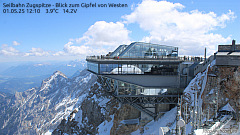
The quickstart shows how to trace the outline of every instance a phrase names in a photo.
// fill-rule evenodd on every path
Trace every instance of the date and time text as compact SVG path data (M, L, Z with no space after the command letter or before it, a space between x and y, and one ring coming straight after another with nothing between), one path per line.
M2 3L2 13L6 14L11 13L15 14L20 13L18 14L30 13L28 14L37 13L78 13L78 9L81 8L124 8L128 7L128 4L118 3L95 3L89 2L91 3L56 3L52 4L48 3Z

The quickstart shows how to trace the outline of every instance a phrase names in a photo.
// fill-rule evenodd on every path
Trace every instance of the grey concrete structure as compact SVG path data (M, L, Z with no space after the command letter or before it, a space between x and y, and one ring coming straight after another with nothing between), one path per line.
M129 83L144 87L149 87L166 88L178 88L179 86L179 77L177 75L173 76L169 76L151 75L118 75L104 75L105 77L113 79L118 80Z
M178 98L182 94L183 90L197 73L205 70L208 64L212 62L213 56L207 59L207 60L200 57L191 57L187 56L181 57L178 56L178 48L176 47L161 45L146 43L136 42L129 45L121 45L114 51L106 56L87 56L88 70L98 76L105 90L110 93L120 102L124 104L129 104L142 112L141 117L148 120L147 116L153 118L157 118L177 104Z
M240 66L240 44L236 44L235 42L237 41L233 40L232 43L232 45L219 45L218 47L218 51L215 55L216 61L216 65L219 66Z

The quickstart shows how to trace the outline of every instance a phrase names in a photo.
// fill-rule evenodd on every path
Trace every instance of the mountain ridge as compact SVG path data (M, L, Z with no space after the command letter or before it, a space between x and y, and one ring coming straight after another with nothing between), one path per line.
M67 78L62 72L58 71L54 72L51 76L44 80L39 88L32 88L27 90L23 92L16 92L11 98L6 101L4 101L5 105L1 104L0 125L0 134L42 134L50 130L55 128L63 118L67 117L79 103L86 95L92 85L92 84L96 82L96 76L93 75L85 70L83 70L80 75L73 78Z
M75 61L65 62L32 62L13 66L1 72L0 73L0 91L7 93L12 93L13 95L16 91L21 92L22 92L33 87L37 87L41 84L42 80L43 80L50 76L54 71L58 70L65 74L68 78L72 78L78 75L75 74L79 72L82 70L86 67L86 63L85 61L77 60L73 60Z

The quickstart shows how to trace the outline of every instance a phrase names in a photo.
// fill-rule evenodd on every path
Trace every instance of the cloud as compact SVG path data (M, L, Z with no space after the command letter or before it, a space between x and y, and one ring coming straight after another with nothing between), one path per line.
M63 51L59 51L52 54L54 56L63 56L68 55Z
M128 44L130 43L129 36L130 31L125 28L124 24L120 22L115 22L117 23L111 22L99 21L89 27L88 31L85 32L82 37L74 40L72 38L68 43L64 45L64 52L73 55L84 55L84 57L87 55L105 54L109 51L111 51L121 44Z
M181 54L196 55L204 53L204 47L207 47L209 54L213 54L214 51L216 51L216 45L220 43L224 43L230 40L230 37L225 38L219 34L213 34L212 32L217 29L226 27L226 22L235 19L234 13L231 11L225 14L219 16L212 12L206 13L195 10L188 12L181 11L186 7L179 3L173 3L165 1L144 0L142 3L138 4L131 14L123 16L122 18L125 19L125 23L129 24L132 23L137 23L141 29L149 32L149 36L143 37L142 41L155 43L162 44L178 46Z
M8 44L4 44L1 46L0 55L11 56L16 56L20 55L20 52L14 48L10 46L6 45Z
M123 23L119 22L114 23L114 22L97 21L91 26L89 28L82 36L82 37L75 39L70 39L68 43L64 44L63 51L52 52L54 51L46 51L41 48L32 48L27 52L20 52L16 49L7 45L3 45L1 51L0 49L0 54L5 55L17 56L15 55L27 57L30 56L36 56L40 57L45 56L51 57L50 56L58 57L65 56L76 56L80 58L84 58L88 55L98 55L107 54L109 50L110 51L111 51L121 44L128 44L130 43L129 36L130 31L126 29ZM15 46L21 44L16 41L13 41L13 45Z
M89 51L92 51L88 49L90 48L89 47L84 45L78 46L74 46L73 44L75 43L71 42L68 42L68 43L64 45L64 51L68 53L68 54L75 55L85 55L89 53Z
M104 21L98 21L88 29L88 31L84 34L83 38L81 38L77 41L80 41L85 40L86 44L96 46L116 46L120 44L124 44L129 42L129 38L128 35L130 32L125 28L123 23L118 22L114 23L112 22L108 23Z
M30 48L32 49L27 52L21 52L15 48L10 46L6 44L3 44L1 47L0 51L0 55L5 56L11 56L16 57L16 56L20 57L33 56L52 56L50 55L54 56L53 53L54 52L49 51L45 51L41 48Z
M13 47L15 47L21 44L16 41L12 41L12 47L5 44L2 45L0 51L0 55L9 56L31 56L38 56L40 59L44 56L51 57L51 56L59 58L61 57L73 57L84 58L88 55L99 55L106 54L110 51L112 51L121 44L131 44L130 35L131 31L127 29L128 24L139 25L140 29L144 30L148 36L142 37L142 41L160 44L176 46L179 47L179 53L183 55L203 55L205 46L207 49L207 53L212 55L217 49L217 45L231 41L231 36L224 37L220 34L216 34L214 30L225 28L227 23L235 18L235 13L229 10L226 14L218 15L213 12L208 12L208 13L196 10L190 11L182 11L186 7L179 3L175 3L164 1L144 0L140 3L131 5L132 12L130 14L122 16L124 22L112 22L98 21L91 25L85 33L77 39L72 38L63 46L63 50L55 52L51 51L46 51L41 48L32 48L27 52L21 52Z
M49 56L50 54L50 52L46 51L45 51L41 48L33 48L28 52L23 55L26 56Z
M20 44L20 43L16 41L14 41L11 43L15 46L21 45Z

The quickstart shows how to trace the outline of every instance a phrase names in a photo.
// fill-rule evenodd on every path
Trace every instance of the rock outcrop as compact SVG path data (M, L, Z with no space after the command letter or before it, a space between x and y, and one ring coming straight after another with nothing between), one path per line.
M206 112L209 110L210 114L214 115L214 110L215 109L219 109L229 103L233 108L235 111L236 115L236 119L240 120L239 119L240 103L240 67L217 67L215 66L211 68L210 69L208 73L208 78L205 90L204 91L202 96L203 102L203 108ZM215 99L218 103L217 108L213 102ZM208 109L209 108L215 108L213 109Z
M137 117L138 119L138 115L131 115L130 111L131 112L139 112L132 107L128 105L122 105L111 96L102 89L101 84L97 83L95 83L84 100L83 100L78 109L78 111L72 112L72 116L71 114L67 119L62 120L61 124L51 133L58 135L59 134L67 133L65 134L99 134L103 133L123 135L129 134L135 131L139 128L138 124L128 125L123 124L122 121L126 119L136 118ZM107 129L103 129L102 127L106 127L107 124L111 125Z
M24 134L28 135L37 134L42 134L48 131L50 131L56 128L58 124L60 124L61 120L67 118L69 115L78 105L86 95L88 93L89 89L96 80L96 76L93 75L85 70L83 70L79 75L73 78L69 79L64 74L59 71L56 72L51 76L43 81L40 88L34 88L27 90L24 92L16 92L14 96L12 96L6 104L2 105L1 103L0 126L0 134L10 135L15 134Z
M224 107L230 105L229 109L233 108L234 113L233 117L234 123L232 123L231 127L237 127L240 117L239 113L240 109L240 67L228 66L215 66L213 62L206 71L200 73L195 77L184 91L182 107L182 118L186 117L185 118L186 123L193 122L193 114L194 106L198 112L195 116L197 120L198 125L202 125L202 124L210 119L213 120L221 115L217 113ZM197 98L194 103L195 93ZM186 111L188 115L184 115Z

